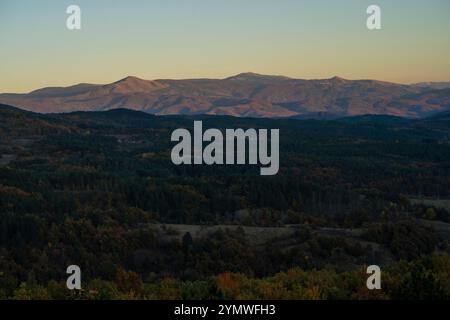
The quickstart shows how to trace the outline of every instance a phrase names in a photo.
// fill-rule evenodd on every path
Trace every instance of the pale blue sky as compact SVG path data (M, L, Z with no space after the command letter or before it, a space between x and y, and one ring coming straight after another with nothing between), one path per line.
M450 81L450 0L444 0L270 0L150 0L146 1L82 0L0 0L0 92L25 92L40 87L52 85L68 85L81 82L102 83L111 82L130 74L148 79L165 78L224 77L237 73L250 71L269 74L280 74L301 78L325 78L337 75L351 79L368 78L400 82L437 81ZM71 4L80 5L82 12L82 31L70 31L66 29L66 7ZM382 31L369 31L366 27L366 8L371 4L378 4L382 9Z

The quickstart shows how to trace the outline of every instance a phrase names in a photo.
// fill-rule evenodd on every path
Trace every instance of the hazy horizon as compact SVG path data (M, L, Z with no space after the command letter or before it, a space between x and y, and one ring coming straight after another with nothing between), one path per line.
M368 79L406 84L422 82L450 82L450 39L447 34L450 29L450 2L442 0L404 0L390 1L386 0L368 1L349 0L344 3L329 0L315 1L282 0L278 1L217 1L195 0L188 3L181 1L143 1L139 0L123 2L109 0L89 1L60 1L44 0L39 2L28 0L19 1L3 0L0 4L0 38L2 45L0 52L1 65L0 93L24 93L45 87L68 86L80 83L110 83L128 76L135 76L144 79L173 79L224 78L248 71L269 75L280 75L300 79L327 79L336 76L351 80ZM72 4L80 5L82 12L82 31L70 31L65 28L66 8ZM370 31L366 28L366 7L376 3L382 8L382 30Z

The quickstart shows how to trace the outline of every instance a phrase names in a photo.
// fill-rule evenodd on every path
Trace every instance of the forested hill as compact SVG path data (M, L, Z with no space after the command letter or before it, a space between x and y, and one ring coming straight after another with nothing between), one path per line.
M293 276L304 279L295 297L314 297L307 281L323 281L323 298L350 297L360 294L352 279L358 279L361 266L373 263L393 267L390 272L400 277L383 294L387 297L408 297L418 293L397 270L411 270L415 280L432 284L419 292L442 297L449 294L448 277L440 266L449 264L448 251L450 214L446 205L450 195L450 125L447 113L424 120L408 120L392 117L366 116L327 121L286 119L282 120L239 118L224 116L159 116L123 109L100 112L79 112L64 114L37 114L2 105L0 109L0 297L36 297L42 295L65 297L67 292L57 289L64 286L66 266L76 263L82 267L84 280L94 298L141 297L165 298L163 287L187 288L173 293L172 298L239 297L244 291L221 291L222 285L231 281L244 288L287 284L280 279ZM173 165L170 159L170 135L175 128L193 129L193 119L202 119L205 128L280 128L280 170L276 176L259 176L259 166L237 165L233 166ZM293 287L263 293L255 289L246 297L267 298L286 297ZM341 286L327 292L327 279L338 279L335 272L343 272Z
M383 115L365 115L349 117L344 117L332 120L310 120L290 118L284 119L239 118L228 116L210 116L206 115L188 116L156 116L144 112L121 108L105 111L74 112L59 114L43 114L31 112L7 105L0 104L0 114L4 130L10 127L24 128L29 127L41 130L45 127L64 126L68 129L85 128L99 126L115 128L119 127L128 128L146 128L170 126L178 123L189 125L193 119L207 120L212 123L237 123L243 126L261 125L273 127L280 126L292 126L296 123L300 126L310 124L322 124L326 127L340 127L339 123L343 123L362 127L380 125L384 128L395 126L412 129L417 128L434 130L433 125L440 121L442 125L450 125L450 113L445 111L423 119L409 119L395 116Z

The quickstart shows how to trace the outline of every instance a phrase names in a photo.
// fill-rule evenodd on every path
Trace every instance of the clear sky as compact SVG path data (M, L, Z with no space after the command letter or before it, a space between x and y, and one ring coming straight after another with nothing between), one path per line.
M0 0L0 92L25 92L45 86L64 86L82 82L107 83L132 75L147 79L170 78L194 78L201 77L220 78L243 72L252 72L283 75L300 78L328 78L336 75L351 79L368 78L407 83L423 81L450 81L450 0L219 0L38 0ZM70 31L66 29L66 8L72 4L80 5L82 12L82 31ZM378 4L382 10L382 30L370 31L366 28L366 8L371 4Z

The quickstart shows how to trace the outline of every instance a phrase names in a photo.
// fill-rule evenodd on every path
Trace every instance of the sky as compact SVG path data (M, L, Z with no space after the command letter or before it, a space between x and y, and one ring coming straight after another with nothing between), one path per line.
M427 81L450 81L450 0L211 0L18 0L0 0L0 92L26 92L46 86L66 86L78 83L109 83L131 75L146 79L222 78L244 72L281 75L305 79L329 78L335 76L351 79L373 79L404 83ZM81 8L81 30L67 30L66 25L66 8L73 3ZM372 4L380 5L382 29L371 31L366 28L367 7Z

